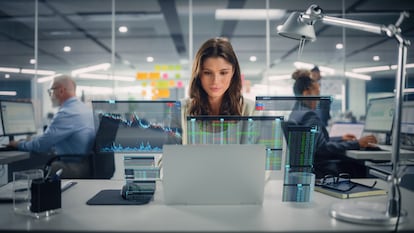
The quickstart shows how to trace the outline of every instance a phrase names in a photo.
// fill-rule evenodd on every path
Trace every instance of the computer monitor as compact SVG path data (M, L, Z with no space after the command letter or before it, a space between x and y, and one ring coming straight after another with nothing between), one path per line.
M365 120L364 132L384 133L390 135L392 131L393 119L395 108L395 104L394 95L389 97L379 98L370 99L368 104L367 109Z
M1 100L1 111L3 130L3 136L9 136L11 140L15 135L26 135L35 134L37 131L36 127L34 106L33 106L32 102L23 102L7 100Z
M316 103L316 111L327 111L332 102L332 96L256 96L256 102L255 107L256 111L261 112L265 115L269 115L284 116L285 119L288 119L290 114L295 106L298 102L312 101ZM296 106L301 108L301 105Z
M120 100L112 100L108 101L92 101L96 130L101 122L102 117L115 119L119 121L119 126L113 129L117 128L117 132L111 132L113 141L108 143L108 137L101 137L97 134L97 138L105 138L106 143L97 142L96 145L100 147L95 149L99 152L117 152L150 153L162 153L162 148L164 144L182 144L181 113L181 104L179 101L171 100L154 101L146 100L126 101Z
M3 136L4 135L3 122L2 118L2 114L0 112L0 136Z
M283 135L281 125L284 118L280 116L187 116L187 137L188 144L262 144L266 146L266 170L281 170L283 146Z
M402 110L401 129L401 133L403 134L407 134L414 135L414 101L407 101L402 103Z

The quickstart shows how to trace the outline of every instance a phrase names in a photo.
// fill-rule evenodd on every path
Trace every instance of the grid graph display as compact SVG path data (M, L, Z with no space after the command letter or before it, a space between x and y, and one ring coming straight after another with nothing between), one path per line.
M281 164L283 144L283 135L281 125L283 121L283 117L277 116L188 116L187 120L188 144L262 144L266 146L266 170L281 170Z

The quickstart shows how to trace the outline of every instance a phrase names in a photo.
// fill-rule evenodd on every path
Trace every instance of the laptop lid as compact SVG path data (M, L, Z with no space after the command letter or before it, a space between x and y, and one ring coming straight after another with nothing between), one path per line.
M368 104L367 109L365 120L364 133L380 133L391 134L392 130L393 122L393 118L395 110L394 109L394 95L389 97L370 99Z
M255 144L251 145L238 145L234 144L222 145L164 145L162 170L163 176L162 181L163 185L165 204L172 204L203 205L213 205L262 204L264 191L265 177L265 158L266 154L264 145Z
M350 123L342 122L338 122L333 124L332 125L329 132L329 136L332 137L341 137L346 134L351 134L355 136L358 140L361 137L364 131L364 124L358 123Z

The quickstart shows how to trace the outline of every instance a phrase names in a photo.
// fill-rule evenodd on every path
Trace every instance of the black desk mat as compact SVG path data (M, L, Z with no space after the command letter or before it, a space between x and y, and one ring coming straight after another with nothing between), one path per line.
M141 205L149 203L152 199L154 195L141 195L139 199L135 200L127 200L122 198L121 193L120 195L121 190L117 189L114 190L112 189L108 190L102 190L99 192L86 202L89 205Z

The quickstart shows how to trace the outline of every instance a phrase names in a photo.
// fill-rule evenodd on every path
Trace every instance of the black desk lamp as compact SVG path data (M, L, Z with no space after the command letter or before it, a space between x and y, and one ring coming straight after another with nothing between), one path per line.
M399 219L403 219L407 215L405 211L402 212L400 203L401 199L399 192L398 183L400 179L398 170L399 160L399 151L400 147L399 143L401 122L401 115L402 95L406 73L407 48L410 44L410 41L404 39L401 34L401 30L399 27L405 17L408 17L408 13L402 12L396 24L387 26L340 18L337 18L324 15L322 9L316 5L311 5L304 13L296 12L292 13L278 33L282 36L301 41L301 45L306 40L314 41L316 38L313 25L319 21L325 24L349 28L387 36L396 39L399 45L398 58L398 66L396 76L395 86L396 90L395 95L395 109L392 136L392 158L393 170L391 176L389 177L390 187L388 194L388 202L386 207L378 203L360 202L352 204L348 203L341 203L332 205L330 213L332 217L342 220L358 223L371 224L397 224Z

